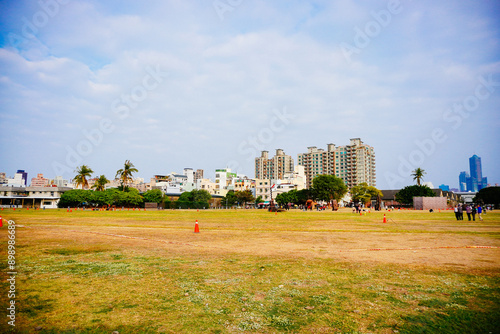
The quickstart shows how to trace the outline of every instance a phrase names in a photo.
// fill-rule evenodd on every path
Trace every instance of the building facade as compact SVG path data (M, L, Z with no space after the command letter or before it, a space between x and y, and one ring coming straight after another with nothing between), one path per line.
M26 187L0 186L0 207L5 208L38 208L42 209L51 208L56 208L62 194L67 191L72 189L68 187L32 187L34 186Z
M316 146L308 147L308 152L304 153L298 155L298 165L303 166L306 179L306 188L312 187L312 180L318 175L335 175L343 180L348 188L355 186L361 183L366 183L370 186L376 186L375 159L375 153L373 147L363 143L360 138L355 138L350 140L350 145L336 147L334 144L328 144L326 151L322 149L318 149Z
M255 159L255 179L272 179L279 180L284 179L285 175L290 173L294 171L294 162L292 156L286 155L282 149L277 149L274 157L269 158L269 151L262 151L261 156Z
M36 178L32 178L31 181L31 187L44 187L49 185L49 181L46 177L45 179L42 173L38 173Z

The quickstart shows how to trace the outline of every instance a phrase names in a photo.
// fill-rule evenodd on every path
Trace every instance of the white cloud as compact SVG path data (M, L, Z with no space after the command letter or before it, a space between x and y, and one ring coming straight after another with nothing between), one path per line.
M230 160L240 161L245 172L252 176L253 161L238 151L238 145L268 126L273 109L286 108L297 117L264 146L270 151L284 146L292 156L312 145L323 147L328 141L344 146L350 138L359 137L377 149L379 184L384 185L383 171L397 168L398 156L414 148L414 141L424 139L434 127L443 127L450 138L457 136L442 119L444 110L473 93L479 76L499 72L499 64L494 55L498 52L498 27L484 9L462 5L455 8L455 2L404 2L400 13L349 62L343 56L339 43L353 43L356 27L362 28L374 17L369 13L387 8L387 1L354 3L350 1L288 2L244 2L220 20L211 4L180 2L123 3L116 9L113 4L74 0L67 5L29 40L16 50L7 46L0 48L0 120L1 140L8 138L20 139L13 129L20 128L24 136L22 145L10 139L7 154L22 151L49 166L53 160L64 161L65 153L58 140L73 146L85 138L82 131L95 129L103 118L110 118L115 128L87 158L100 173L113 173L126 158L134 158L146 180L157 171L181 170L185 164L211 172L210 168L223 167ZM121 119L112 102L132 94L143 85L149 68L158 68L169 74ZM456 172L444 168L441 156L434 154L426 159L429 181L454 184ZM458 133L476 132L478 137L466 138L475 145L488 148L485 154L498 148L498 144L482 140L483 134L492 134L496 123L478 125L474 121ZM493 117L498 94L493 95L477 112L485 118ZM453 157L444 150L443 156L458 163L474 153L467 151ZM40 142L44 139L49 143L37 153L28 142ZM29 18L36 9L31 7L23 15ZM5 163L0 169L22 168Z

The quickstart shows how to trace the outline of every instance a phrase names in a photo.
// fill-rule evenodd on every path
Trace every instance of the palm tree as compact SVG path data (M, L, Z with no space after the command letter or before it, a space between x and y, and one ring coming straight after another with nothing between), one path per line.
M119 177L121 181L122 185L122 187L126 187L128 183L132 181L132 174L138 171L130 160L126 160L124 164L124 168L118 170L115 177Z
M93 187L97 191L104 191L105 189L105 185L110 182L105 176L106 175L101 175L96 181Z
M88 188L89 183L88 185L87 177L90 177L91 175L94 171L91 169L86 165L83 165L79 167L74 171L78 174L74 177L74 179L77 189L80 184L82 187L82 189Z
M411 175L412 177L413 175L413 180L415 180L417 181L417 185L421 186L421 180L423 179L423 175L427 173L422 169L420 168L416 168Z

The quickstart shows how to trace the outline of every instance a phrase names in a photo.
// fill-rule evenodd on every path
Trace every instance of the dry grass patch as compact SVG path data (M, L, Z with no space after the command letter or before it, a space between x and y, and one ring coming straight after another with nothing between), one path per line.
M260 210L238 211L92 212L38 211L5 212L3 216L25 226L17 229L18 272L17 281L19 310L16 329L20 333L32 333L36 327L39 333L150 333L309 333L370 332L374 333L455 332L496 332L500 327L500 270L498 249L436 248L440 246L459 247L471 245L500 246L498 238L500 226L499 214L488 213L486 222L467 223L453 221L452 213L395 212L390 214L397 223L382 224L380 213L360 217L349 212L287 212L276 216ZM1 228L0 253L6 259L6 228ZM426 247L430 249L367 251L375 247L394 249L399 248ZM6 268L3 260L1 291L6 291ZM199 219L201 234L193 234L194 219ZM1 309L7 305L6 293L1 293ZM0 332L11 330L5 321L0 323Z

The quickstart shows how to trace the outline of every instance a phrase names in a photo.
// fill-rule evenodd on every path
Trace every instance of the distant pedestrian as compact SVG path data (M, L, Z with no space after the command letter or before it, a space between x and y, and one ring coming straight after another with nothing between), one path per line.
M457 221L460 220L460 214L458 210L458 206L459 205L455 206L454 210L455 216Z
M472 216L474 222L475 220L475 216L477 212L477 210L475 206L473 205L471 209L471 212Z
M478 217L480 221L483 221L482 214L482 209L481 205L478 205L477 210Z
M471 217L472 209L470 205L467 205L466 208L466 212L468 217L468 221L471 221Z
M458 205L459 219L459 220L463 220L463 209L461 205Z

